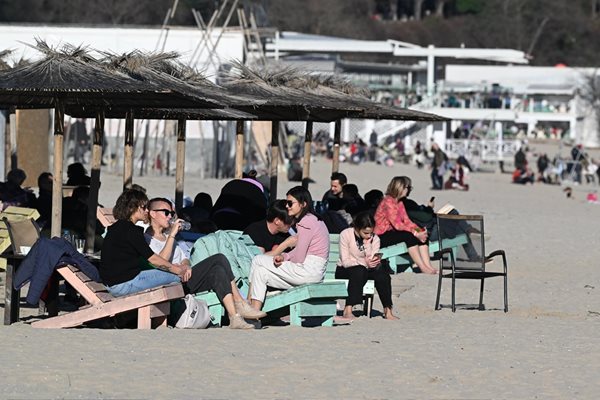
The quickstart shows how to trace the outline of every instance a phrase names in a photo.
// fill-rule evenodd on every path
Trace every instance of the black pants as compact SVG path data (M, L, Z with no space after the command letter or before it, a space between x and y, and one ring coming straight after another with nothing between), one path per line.
M409 231L403 231L391 230L379 235L381 247L386 247L397 244L401 242L404 242L408 248L415 246L425 245L429 245L429 240L423 243L418 239Z
M354 305L362 303L363 291L363 287L368 280L374 280L375 286L383 307L392 308L392 301L391 278L388 272L380 266L373 269L368 269L361 265L346 268L344 267L337 267L335 275L336 279L348 279L348 296L346 300L346 305Z
M209 290L213 290L221 302L225 296L232 293L231 282L235 279L229 262L223 254L215 254L201 261L192 267L192 276L187 282L183 283L184 292L193 294Z

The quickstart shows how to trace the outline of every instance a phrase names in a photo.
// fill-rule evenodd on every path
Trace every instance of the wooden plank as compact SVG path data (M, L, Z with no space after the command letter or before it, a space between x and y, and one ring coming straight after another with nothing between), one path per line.
M313 301L300 302L290 306L290 311L293 307L300 316L304 317L323 316L328 316L335 315L337 311L336 306L336 300L311 300Z
M115 299L111 302L98 304L88 308L61 315L32 323L32 327L39 328L61 328L74 327L86 322L151 305L183 297L184 294L182 286L179 284L150 289L146 291Z
M107 290L106 286L102 284L92 280L85 282L85 285L95 293L100 292L107 292Z
M101 223L105 228L111 225L116 222L116 220L113 215L113 209L111 208L107 208L97 207L97 210L96 217Z
M39 212L34 208L20 207L12 206L8 206L4 211L0 213L0 219L6 216L10 221L14 221L33 218L33 219L37 220L40 216Z
M79 279L83 282L87 282L92 281L86 274L81 271L78 270L77 272L74 272L78 279Z
M89 303L93 305L97 305L104 303L98 297L93 290L88 287L86 283L82 282L70 268L66 267L62 267L57 269L59 273L68 283L72 285L75 290Z

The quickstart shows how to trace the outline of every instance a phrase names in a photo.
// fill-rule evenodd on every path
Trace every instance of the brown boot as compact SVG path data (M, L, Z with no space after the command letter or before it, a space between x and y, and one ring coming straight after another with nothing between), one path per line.
M239 302L235 302L235 308L237 313L241 316L246 319L257 319L264 318L267 314L261 310L257 310L252 307L244 301Z
M246 330L255 329L253 325L246 323L242 317L238 314L236 314L232 317L230 317L230 321L229 328L232 329L237 329Z

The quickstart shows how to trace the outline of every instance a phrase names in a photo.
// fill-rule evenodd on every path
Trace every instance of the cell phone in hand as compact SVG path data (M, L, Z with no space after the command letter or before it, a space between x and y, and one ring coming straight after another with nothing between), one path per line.
M431 203L433 203L435 199L435 196L432 196L429 201Z
M376 258L381 259L383 255L383 253L378 252L380 253L375 253L373 256L373 258Z

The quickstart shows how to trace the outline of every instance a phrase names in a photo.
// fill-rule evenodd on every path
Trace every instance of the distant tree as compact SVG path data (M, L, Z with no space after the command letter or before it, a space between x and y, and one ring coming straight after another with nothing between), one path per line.
M485 5L484 0L456 0L455 8L457 13L462 14L478 14L484 9Z

